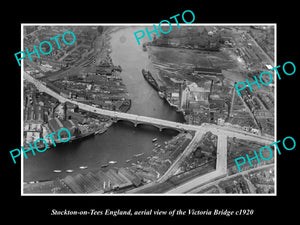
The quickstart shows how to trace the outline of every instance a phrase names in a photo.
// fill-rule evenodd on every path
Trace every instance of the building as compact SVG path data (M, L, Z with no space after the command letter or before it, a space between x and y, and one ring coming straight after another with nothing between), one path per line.
M259 135L258 134L260 133L258 129L252 128L251 129L251 133Z
M195 67L194 70L193 75L207 75L218 76L222 76L222 71L221 69L209 68L199 67Z
M108 76L112 75L113 69L113 67L108 64L106 65L105 63L104 65L100 65L96 67L95 73L97 74L106 75L110 75Z
M77 127L77 123L76 125L72 120L65 120L61 121L60 119L56 118L52 119L50 119L48 123L49 127L53 133L54 132L57 133L60 129L65 128L67 128L70 132L72 136L74 135ZM64 133L65 135L65 132Z
M70 131L71 135L74 135L76 131L77 127L77 124L74 123L73 120L66 120L62 121L62 123L64 127L65 128L66 128Z
M184 109L188 108L188 104L189 100L190 92L189 88L187 87L185 82L182 84L180 84L180 92L178 97L180 98L180 108L184 108Z
M73 122L75 121L79 122L77 123L83 125L87 123L87 119L82 115L79 113L77 113L70 111L68 113L69 119L70 117Z
M180 101L179 96L179 92L172 92L171 91L170 96L169 102L174 105L177 106L178 106L178 104Z
M39 105L35 106L30 106L25 108L24 113L24 120L27 121L34 121L38 123L43 123L45 119L45 112L44 107L43 107Z
M48 121L49 127L52 131L56 133L62 128L64 128L63 124L61 122L58 118L54 118L52 119L51 119Z
M65 102L65 104L68 110L74 112L75 112L76 109L77 111L78 106L75 104L69 102Z
M222 118L218 118L217 120L217 124L220 125L224 125L225 120Z
M211 90L201 87L199 87L196 83L192 82L194 83L186 84L187 83L182 84L181 91L180 107L184 109L189 109L190 106L193 105L201 103L201 105L208 105L208 98L210 91Z

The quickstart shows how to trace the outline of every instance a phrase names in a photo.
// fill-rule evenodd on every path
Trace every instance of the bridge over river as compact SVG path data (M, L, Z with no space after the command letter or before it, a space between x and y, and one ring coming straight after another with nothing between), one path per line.
M214 133L230 133L229 137L230 136L239 136L240 138L247 137L254 139L259 142L265 141L269 142L274 140L267 136L254 135L254 134L238 129L232 127L220 126L213 124L202 124L201 126L181 123L150 117L132 114L114 111L107 110L99 108L70 99L64 97L55 92L49 88L41 82L24 72L24 79L32 83L36 86L39 91L44 92L48 94L57 99L62 103L67 102L78 105L80 109L94 113L111 117L115 122L121 120L125 120L130 121L135 124L136 127L139 124L149 124L158 127L160 130L164 128L171 128L180 131L198 131L204 129L208 131L214 131Z
M70 99L64 97L55 92L49 88L40 81L36 79L24 72L24 78L28 81L34 84L39 90L39 91L44 92L52 96L62 103L67 102L78 105L79 108L86 111L111 117L115 123L120 120L124 120L131 121L136 126L139 124L149 124L157 127L161 130L164 128L171 128L179 131L184 130L191 130L196 131L199 127L197 126L186 124L165 120L149 117L120 112L107 110L99 108Z
M274 142L274 138L269 136L256 135L236 128L211 124L202 124L201 126L186 124L165 120L149 117L114 111L106 110L95 107L66 98L62 96L50 89L45 85L31 76L24 72L24 79L34 84L40 91L48 94L59 100L61 103L68 102L78 105L80 109L94 113L111 117L114 122L121 120L131 121L136 126L139 124L148 124L157 127L161 130L165 128L169 128L181 131L194 131L195 135L187 147L179 156L165 173L156 181L158 182L148 184L136 189L129 191L129 193L139 193L143 190L157 183L162 183L172 176L178 169L183 160L195 149L205 133L210 132L218 136L217 153L217 159L216 170L201 177L195 179L174 189L171 193L182 193L182 192L193 188L198 185L206 183L210 181L226 175L227 171L227 137L234 137L245 140L257 142L266 145L270 145L270 143Z

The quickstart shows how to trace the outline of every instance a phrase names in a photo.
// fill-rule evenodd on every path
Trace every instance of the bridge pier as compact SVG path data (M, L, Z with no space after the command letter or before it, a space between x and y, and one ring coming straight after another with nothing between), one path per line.
M111 121L114 123L116 123L120 120L126 120L131 122L132 124L133 122L134 127L136 127L140 124L151 125L159 129L160 133L161 132L166 128L173 129L179 132L187 131L187 129L183 128L179 128L178 126L174 127L171 127L165 126L161 124L152 124L151 122L145 121L147 122L143 122L136 120L128 118L130 119L126 119L122 118L116 116L112 116L114 117L111 117Z
M113 123L117 123L118 122L118 118L114 117L111 118L111 119Z
M136 127L140 124L144 124L149 125L148 123L143 123L136 121L131 121L134 125L134 127ZM158 128L160 132L165 128L164 126L154 125L152 125Z

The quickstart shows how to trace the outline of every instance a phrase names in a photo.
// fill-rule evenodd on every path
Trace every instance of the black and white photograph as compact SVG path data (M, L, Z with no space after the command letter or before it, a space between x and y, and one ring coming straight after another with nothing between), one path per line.
M22 24L23 48L27 50L17 55L23 66L23 149L30 149L29 143L37 148L26 152L27 159L23 157L23 194L95 194L188 194L205 195L276 194L276 177L274 148L260 149L274 142L275 114L275 90L276 76L272 69L275 65L276 24L181 24L179 28L175 23L167 25L110 24L88 25ZM59 140L58 133L63 128L69 130L69 141ZM286 65L287 70L294 67ZM257 159L253 150L257 150Z
M252 224L297 219L298 206L292 203L297 202L297 178L299 154L297 148L298 121L297 90L298 42L296 5L287 2L267 4L253 2L195 2L194 7L184 2L161 3L149 2L91 2L28 2L4 9L10 13L2 14L3 32L1 107L2 115L2 184L3 214L5 219L19 219L24 223L83 224L87 223L104 224L144 223L159 224L217 223L248 222Z

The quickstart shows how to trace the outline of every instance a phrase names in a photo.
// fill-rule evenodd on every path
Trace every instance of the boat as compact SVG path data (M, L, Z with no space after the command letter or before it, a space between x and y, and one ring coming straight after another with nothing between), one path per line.
M165 96L164 92L160 91L158 91L159 97L161 98L165 98Z
M120 111L122 112L126 112L130 109L131 105L131 99L125 99L122 103L122 104L119 108Z
M153 138L155 139L152 139L152 143L153 142L157 141L157 138Z
M100 134L101 134L107 131L107 128L103 129L100 129L95 132L95 135Z
M60 170L53 170L53 172L58 173L63 172Z
M156 91L160 91L159 87L157 83L153 77L150 72L143 69L142 68L142 73L145 79Z
M125 161L127 162L125 163L128 163L132 160L129 159Z
M73 172L73 170L66 170L66 172L71 173L69 172Z
M110 161L107 163L112 164L116 164L118 162L116 161Z
M86 166L81 166L78 168L82 169L86 169L88 167Z
M120 65L116 66L114 66L114 70L121 72L122 72L122 69Z
M138 157L144 155L144 153L142 153L134 155L134 157Z
M159 148L162 146L160 145L156 146Z
M52 144L54 143L49 143L49 148L52 148L56 146L62 145L72 142L84 140L84 139L92 136L95 135L95 131L90 131L92 132L86 132L88 133L81 134L77 136L72 136L68 142L62 142L59 140L55 140L55 146ZM38 147L40 148L43 146Z

